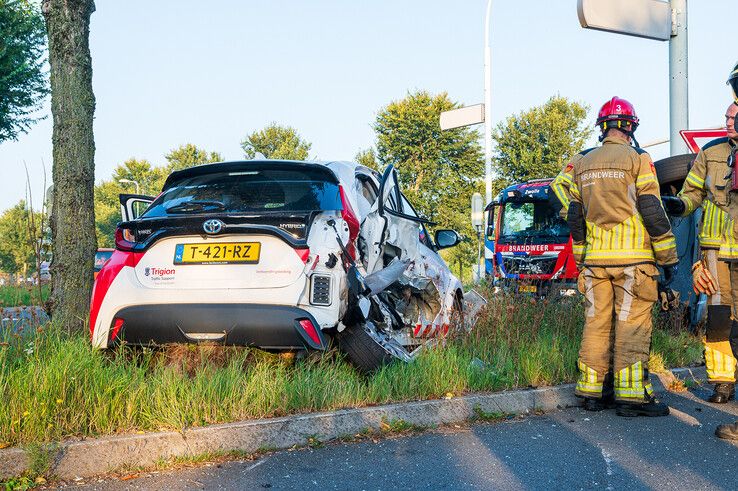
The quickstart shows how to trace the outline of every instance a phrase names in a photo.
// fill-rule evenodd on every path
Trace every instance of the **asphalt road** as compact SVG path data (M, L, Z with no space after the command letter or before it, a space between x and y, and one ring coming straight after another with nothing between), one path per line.
M136 489L236 489L311 490L470 489L598 489L602 490L637 489L738 489L738 445L716 439L713 435L716 424L738 420L738 404L712 405L699 399L708 395L707 387L697 387L688 392L665 394L662 399L671 405L672 415L664 418L620 418L611 410L593 414L576 408L537 416L431 431L415 435L354 443L333 443L317 448L276 452L252 461L236 461L141 475L136 478L91 480L72 483L71 488L109 490Z

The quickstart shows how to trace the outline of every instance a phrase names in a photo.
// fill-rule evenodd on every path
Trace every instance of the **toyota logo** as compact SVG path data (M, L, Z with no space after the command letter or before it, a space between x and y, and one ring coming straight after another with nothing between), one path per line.
M223 228L224 224L221 220L215 219L209 219L203 223L203 230L208 234L218 234Z

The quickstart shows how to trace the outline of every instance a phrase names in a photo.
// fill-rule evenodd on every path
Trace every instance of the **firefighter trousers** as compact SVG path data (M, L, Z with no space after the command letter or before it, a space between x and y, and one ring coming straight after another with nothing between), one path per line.
M707 375L709 383L735 383L736 358L733 354L729 340L732 325L731 320L732 292L730 267L728 263L718 260L718 249L706 249L701 252L709 271L717 281L718 291L708 298L707 317L704 345L704 352Z
M732 350L733 357L738 360L738 279L738 262L732 261L729 264L730 273L731 295L732 296L731 327L728 337L728 342Z
M575 391L577 395L588 398L602 398L604 381L612 376L615 400L634 403L647 402L653 392L649 379L648 367L652 330L652 308L658 297L657 286L658 269L653 264L640 264L624 267L585 267L579 275L578 288L585 298L585 323L578 364L580 374ZM738 268L736 278L738 286Z

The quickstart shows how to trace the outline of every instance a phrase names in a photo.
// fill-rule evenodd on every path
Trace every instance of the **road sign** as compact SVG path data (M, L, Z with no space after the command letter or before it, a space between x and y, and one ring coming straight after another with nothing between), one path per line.
M483 198L480 193L475 192L472 196L471 201L471 221L473 226L479 228L483 227L484 219L484 207L485 209Z
M711 129L689 130L680 130L680 135L685 142L691 153L698 153L702 147L711 140L727 136L727 131L724 129Z
M657 0L578 0L577 11L580 23L582 27L652 39L666 41L672 37L672 11L669 3Z
M485 121L484 114L484 104L476 104L478 105L469 106L442 112L440 116L440 126L442 130L446 130L466 126L483 123Z

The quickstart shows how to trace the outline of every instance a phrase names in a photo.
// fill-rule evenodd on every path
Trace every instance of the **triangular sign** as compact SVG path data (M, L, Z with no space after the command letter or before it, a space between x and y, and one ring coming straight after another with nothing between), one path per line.
M728 132L724 129L711 129L689 130L681 130L680 133L681 136L692 153L698 153L703 146L710 141L717 138L726 137Z

